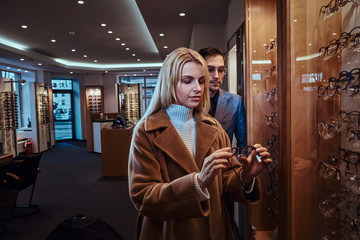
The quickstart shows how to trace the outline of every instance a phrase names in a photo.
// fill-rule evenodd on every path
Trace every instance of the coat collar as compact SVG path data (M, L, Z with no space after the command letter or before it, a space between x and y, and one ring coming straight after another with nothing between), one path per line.
M216 138L219 130L216 125L216 123L212 117L194 111L194 115L196 120L196 149L195 162L193 157L182 140L176 129L171 122L169 117L164 109L161 110L147 117L145 121L145 131L149 132L164 129L154 138L154 145L160 149L188 173L197 172L200 170L204 159L207 155L209 150Z
M218 119L220 123L221 121L225 115L225 110L229 100L228 94L223 90L221 89L219 89L219 95L216 108L215 117L217 119Z

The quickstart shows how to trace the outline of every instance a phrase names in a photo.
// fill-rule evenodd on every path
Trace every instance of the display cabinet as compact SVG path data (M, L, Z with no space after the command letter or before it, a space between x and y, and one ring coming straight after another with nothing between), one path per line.
M267 170L260 177L264 183L262 187L264 199L257 205L249 208L249 221L253 239L360 239L359 223L360 215L359 201L360 191L360 132L360 81L360 8L358 0L321 0L317 1L291 0L264 1L260 0L245 0L246 15L245 19L246 27L246 107L248 115L248 138L250 143L259 142L266 146L272 155L274 163L269 169L272 176L270 196L267 192L269 188L269 182L266 178Z
M87 113L92 114L98 114L103 113L104 104L103 97L103 87L101 86L87 86L85 87L86 91L86 109Z
M248 20L245 27L246 31L246 45L247 67L246 71L247 75L245 85L245 100L247 113L248 131L248 144L260 143L266 146L272 157L273 163L259 175L263 194L262 200L256 205L249 207L249 228L250 238L261 239L269 239L277 235L278 229L279 198L278 187L278 167L279 158L278 154L279 150L278 137L279 133L278 110L278 94L277 27L276 0L265 0L261 1L247 1L248 16Z
M138 122L142 115L142 104L143 100L142 88L141 84L120 84L118 87L118 100L120 108L128 122L129 127L130 126L134 125Z
M50 106L52 106L52 102L50 102L49 93L49 88L52 88L46 84L42 83L37 83L35 84L36 88L36 98L37 120L38 141L39 151L41 152L50 149L52 145L52 140L50 114Z
M19 117L18 108L18 99L17 95L13 90L13 83L16 80L5 78L0 78L0 90L1 88L0 97L0 153L5 154L11 154L16 157L18 152L17 147L17 136L16 131L18 127L18 121Z

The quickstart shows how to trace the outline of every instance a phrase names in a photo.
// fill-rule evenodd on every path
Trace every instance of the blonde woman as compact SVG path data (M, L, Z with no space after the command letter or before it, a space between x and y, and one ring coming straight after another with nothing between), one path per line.
M231 150L229 138L218 122L207 113L210 105L209 100L209 73L204 59L195 51L185 48L178 48L168 55L162 66L151 102L146 112L134 129L129 156L129 190L131 199L139 213L136 239L156 239L171 240L175 239L220 240L226 240L233 239L230 221L224 203L224 198L254 204L261 198L259 182L256 177L271 161L267 149L258 144L254 145L248 157L242 157L242 167L236 160Z

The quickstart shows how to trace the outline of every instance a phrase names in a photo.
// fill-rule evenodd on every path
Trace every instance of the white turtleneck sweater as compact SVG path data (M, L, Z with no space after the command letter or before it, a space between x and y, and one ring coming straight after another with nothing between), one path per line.
M182 105L172 104L166 111L172 123L190 152L195 159L196 139L196 123L195 119L193 115L193 109L188 108ZM195 185L201 202L209 199L210 197L209 193L207 189L202 190L199 185L198 181L198 177L199 173L196 173L195 180Z

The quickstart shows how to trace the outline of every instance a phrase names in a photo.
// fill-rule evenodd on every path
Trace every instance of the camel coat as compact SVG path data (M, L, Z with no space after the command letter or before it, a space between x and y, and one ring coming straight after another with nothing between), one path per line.
M175 128L172 124L165 110L161 110L151 115L137 125L134 131L129 156L129 190L131 199L139 213L137 225L137 239L146 240L173 240L177 239L218 240L226 240L233 239L231 226L224 202L224 198L228 198L234 201L240 201L253 204L260 199L260 186L257 178L252 194L251 201L246 199L239 180L230 167L218 174L214 181L208 188L210 199L200 203L194 180L195 174L200 172L204 159L216 150L230 146L230 142L226 133L215 119L208 115L200 114L194 111L196 122L196 148L195 159L189 151ZM232 162L238 173L241 168L240 164L233 157Z

